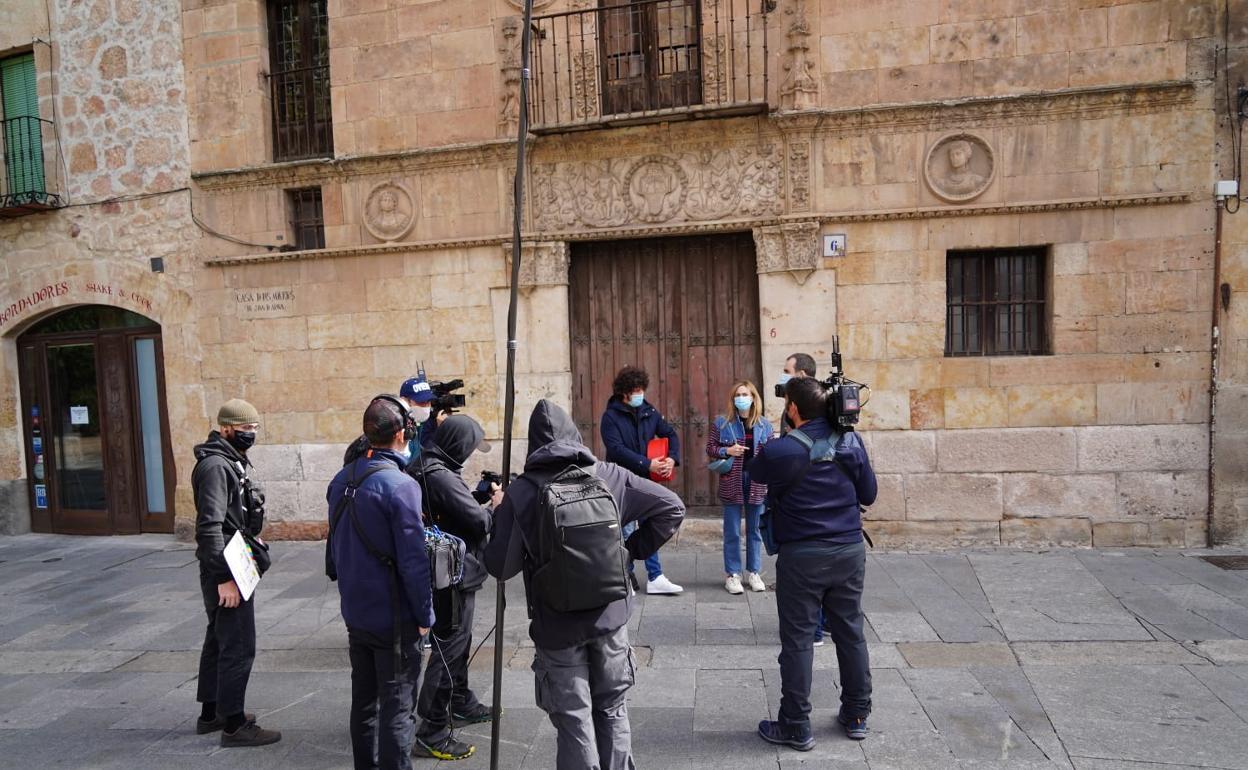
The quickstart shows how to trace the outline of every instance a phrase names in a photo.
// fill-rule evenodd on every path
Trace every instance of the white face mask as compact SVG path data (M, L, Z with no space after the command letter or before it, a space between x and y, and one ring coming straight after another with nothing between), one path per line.
M427 421L431 414L431 407L426 405L426 406L417 405L412 408L411 412L414 420L418 423L423 423Z

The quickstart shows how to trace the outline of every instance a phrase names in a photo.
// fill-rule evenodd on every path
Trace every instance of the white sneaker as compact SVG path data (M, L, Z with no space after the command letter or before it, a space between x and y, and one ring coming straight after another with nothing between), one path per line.
M672 582L664 575L660 575L657 579L647 582L647 594L671 595L683 593L683 587Z
M813 647L824 647L825 643L824 639L821 637L813 642Z
M746 572L746 582L750 590L757 592L766 592L766 586L760 574L756 572Z
M729 594L738 595L744 593L744 589L740 577L736 574L731 574L727 576L725 583L725 588Z

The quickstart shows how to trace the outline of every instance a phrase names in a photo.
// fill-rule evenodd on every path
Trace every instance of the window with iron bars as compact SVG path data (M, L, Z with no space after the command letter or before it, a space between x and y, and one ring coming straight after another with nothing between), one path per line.
M321 187L286 190L293 245L299 250L325 249L325 238Z
M267 5L269 26L270 82L274 161L283 161L333 156L329 61L327 0L269 0Z
M981 356L1040 355L1049 353L1048 314L1046 268L1046 249L1031 248L977 251L956 251L947 253L947 318L945 356Z

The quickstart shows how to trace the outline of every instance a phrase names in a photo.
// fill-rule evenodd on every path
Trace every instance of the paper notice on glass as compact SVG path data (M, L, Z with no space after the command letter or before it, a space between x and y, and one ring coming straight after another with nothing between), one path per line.
M70 417L71 425L85 425L89 424L89 410L88 406L70 406Z
M224 557L244 601L250 599L261 578L256 565L254 557L246 541L240 533L236 531L224 550Z

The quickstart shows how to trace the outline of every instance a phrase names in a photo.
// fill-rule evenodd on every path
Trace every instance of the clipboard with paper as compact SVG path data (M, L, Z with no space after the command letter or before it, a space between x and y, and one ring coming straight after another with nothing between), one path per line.
M254 556L247 542L240 532L236 531L224 549L223 555L241 595L243 601L247 601L251 598L261 578Z

